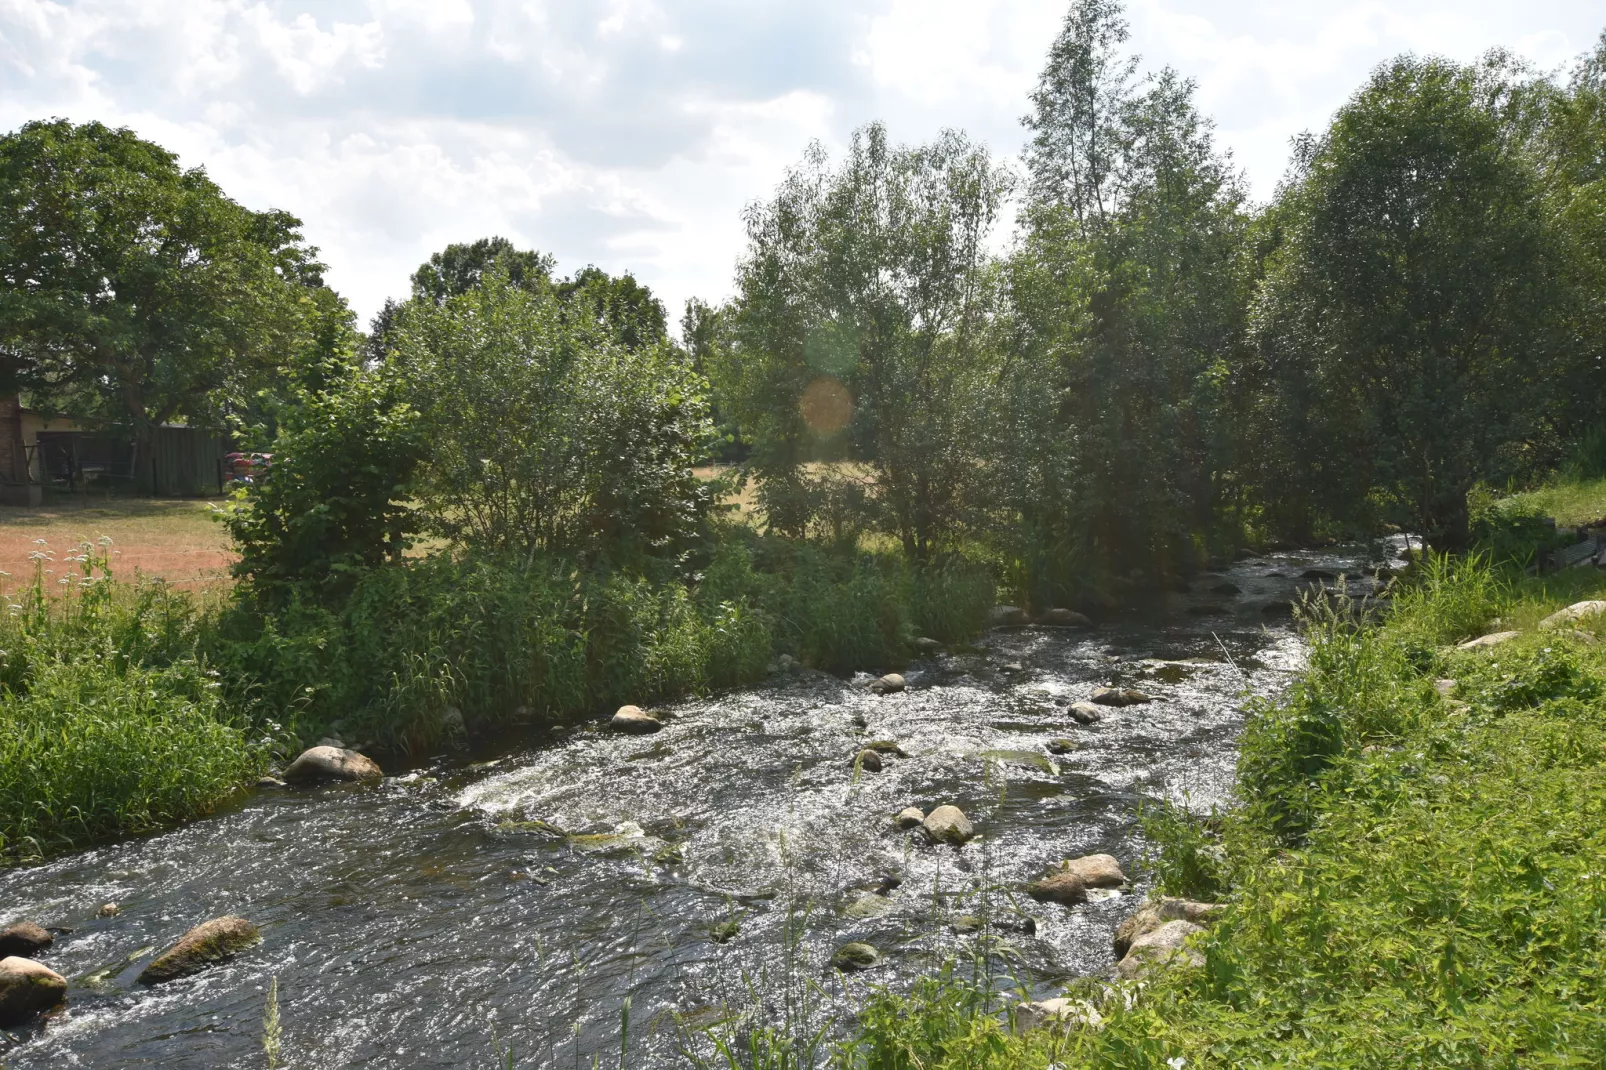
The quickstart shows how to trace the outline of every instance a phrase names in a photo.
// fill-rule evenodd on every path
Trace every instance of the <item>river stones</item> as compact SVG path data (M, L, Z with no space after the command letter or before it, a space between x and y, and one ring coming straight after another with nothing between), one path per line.
M942 805L934 809L922 822L922 827L934 843L961 846L975 836L973 825L961 809L952 805Z
M1457 648L1464 651L1488 648L1498 646L1518 637L1520 633L1516 631L1503 631L1485 635L1459 644Z
M919 637L914 640L914 645L917 650L923 654L930 655L938 652L942 650L943 644L939 641L933 638L927 637Z
M1066 869L1062 869L1053 872L1044 878L1028 885L1027 892L1033 899L1042 902L1052 902L1067 906L1085 903L1088 899L1086 886L1078 875Z
M1071 753L1079 749L1076 741L1063 737L1049 740L1045 747L1051 755L1063 755Z
M0 959L12 957L32 958L52 945L54 938L51 933L35 923L23 920L14 924L0 932Z
M1172 921L1186 921L1197 926L1206 927L1224 911L1224 905L1196 901L1173 897L1162 897L1147 902L1118 926L1114 936L1114 951L1118 958L1124 957L1137 939Z
M261 936L256 926L246 919L236 916L225 916L207 921L186 932L176 943L156 957L137 978L141 984L154 985L189 976L215 964L219 963L260 942Z
M1540 622L1539 628L1549 630L1591 619L1606 613L1606 600L1592 600L1578 602L1546 617Z
M1096 854L1077 858L1064 862L1061 867L1062 871L1072 873L1088 888L1115 888L1123 886L1127 880L1118 862L1113 856L1106 854Z
M103 903L97 910L96 915L97 918L108 918L116 916L121 910L120 905L114 902Z
M1128 980L1138 979L1157 967L1165 965L1184 965L1197 967L1204 965L1204 957L1198 952L1186 947L1185 943L1190 937L1206 931L1200 926L1181 919L1169 922L1135 939L1116 967L1120 978Z
M870 686L870 690L877 694L891 694L905 691L906 682L903 676L897 673L889 673L874 681Z
M740 933L740 921L733 917L710 927L709 933L711 941L716 944L724 944L735 938Z
M1102 719L1103 715L1099 707L1092 702L1086 701L1079 701L1070 705L1067 709L1070 716L1079 724L1088 725L1095 723Z
M658 732L663 726L661 721L634 705L626 705L619 708L609 722L610 729L624 733L640 735Z
M19 1025L41 1011L50 1009L63 1001L66 991L66 981L60 974L29 958L18 956L11 956L0 959L0 1027L11 1027Z
M881 960L880 953L871 945L860 942L852 942L841 946L833 955L831 962L838 970L849 972L867 970L877 965Z
M379 766L371 759L355 751L331 746L317 746L308 749L298 756L284 772L281 779L290 784L308 784L323 781L356 781L380 779L383 775Z
M1003 626L1015 626L1027 624L1029 619L1025 611L1018 607L1007 605L996 605L990 612L989 619L991 624L996 627Z
M883 768L882 757L874 750L866 748L858 752L852 763L852 769L856 772L881 772Z
M1039 618L1038 623L1045 625L1081 628L1091 628L1093 623L1086 615L1069 609L1056 607L1048 609Z
M1057 1031L1066 1031L1077 1028L1101 1029L1103 1025L1103 1018L1090 1002L1057 998L1035 1002L1022 1002L1015 1007L1014 1021L1016 1033L1023 1035L1042 1028L1050 1028Z
M898 813L894 819L894 824L898 829L907 831L921 826L925 819L925 813L916 807L907 807Z
M864 748L885 756L900 758L908 758L907 754L896 741L886 740L873 740L864 744Z
M1097 705L1116 707L1123 707L1151 702L1154 698L1141 690L1110 687L1100 687L1095 689L1091 697L1091 702Z

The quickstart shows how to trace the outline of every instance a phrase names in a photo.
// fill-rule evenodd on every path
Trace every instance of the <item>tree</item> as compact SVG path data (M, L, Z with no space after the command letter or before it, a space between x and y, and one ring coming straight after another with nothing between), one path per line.
M433 301L437 305L480 286L492 271L501 271L511 284L532 293L546 292L551 286L551 273L557 263L552 256L531 250L518 250L508 238L494 236L466 244L455 243L432 255L411 277L412 293L416 299Z
M856 132L844 162L834 170L817 145L768 202L747 211L748 253L738 267L737 296L730 309L730 346L714 379L755 448L749 464L760 479L760 498L771 526L796 533L831 515L890 529L911 558L925 558L958 536L981 481L994 353L987 342L997 274L986 244L1010 186L1010 176L961 135L949 131L927 146L893 148L880 124ZM812 477L804 464L831 454L868 465L875 478L868 487L847 469Z
M578 322L602 329L627 348L636 349L664 343L668 338L666 312L661 302L629 273L614 278L595 266L587 266L572 277L556 283L555 292L567 314Z
M127 428L135 442L140 487L153 487L155 429L174 418L218 427L229 404L276 367L285 353L306 344L307 314L321 285L321 267L301 238L299 220L281 211L252 212L227 198L200 168L183 170L174 155L124 129L56 120L30 123L0 140L0 378L58 410L96 426Z
M1496 54L1474 67L1406 56L1384 65L1340 112L1324 136L1310 145L1284 196L1286 243L1273 254L1257 307L1255 335L1261 359L1282 382L1342 416L1350 457L1368 476L1361 489L1443 547L1462 548L1468 539L1467 493L1476 482L1510 471L1510 456L1548 433L1556 390L1572 388L1555 374L1566 365L1571 302L1562 245L1549 217L1535 159L1536 89L1506 57Z

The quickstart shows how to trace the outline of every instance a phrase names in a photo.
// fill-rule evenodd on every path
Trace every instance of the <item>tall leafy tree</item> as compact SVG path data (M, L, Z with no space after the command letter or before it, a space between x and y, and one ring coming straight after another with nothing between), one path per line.
M1548 211L1535 162L1536 92L1529 80L1503 55L1470 66L1406 56L1380 67L1319 139L1308 145L1281 207L1287 240L1273 255L1255 314L1259 358L1273 369L1270 385L1340 415L1346 454L1366 478L1348 485L1445 546L1460 548L1468 539L1467 491L1477 482L1510 471L1511 455L1546 436L1566 355L1571 302L1563 245Z
M750 463L760 479L760 498L773 527L798 533L823 520L840 532L843 525L878 524L895 535L911 557L925 558L958 536L983 475L989 395L997 371L989 334L998 274L986 246L1010 186L1010 177L979 147L951 131L926 146L894 147L881 125L858 130L842 163L834 168L816 145L771 200L747 212L748 252L738 267L737 296L729 311L731 343L715 381L755 446ZM849 469L814 475L805 464L824 455L859 461L874 475L868 485Z
M252 212L225 196L201 169L182 169L173 154L125 129L57 120L31 123L0 139L0 380L31 393L41 403L94 425L127 428L136 442L140 484L152 485L155 429L173 419L220 427L227 408L277 367L286 353L306 345L309 319L315 319L321 268L301 238L298 219L281 211Z

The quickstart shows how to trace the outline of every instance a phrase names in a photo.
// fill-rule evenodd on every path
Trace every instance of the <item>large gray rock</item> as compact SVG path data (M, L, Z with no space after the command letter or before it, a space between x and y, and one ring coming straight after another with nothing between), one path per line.
M1065 608L1050 608L1039 617L1039 624L1065 627L1086 628L1092 627L1093 622L1084 614Z
M839 970L852 972L869 969L877 965L882 960L879 952L871 945L859 942L851 942L840 947L832 956L832 964Z
M1044 878L1027 886L1027 893L1034 899L1040 902L1053 902L1068 906L1085 903L1088 898L1085 884L1076 874L1064 869L1053 872Z
M627 705L619 708L610 720L610 729L630 734L650 734L659 731L663 726L659 720L634 705Z
M0 932L0 959L12 957L32 958L50 947L54 939L51 933L33 922L20 921Z
M200 924L185 933L176 943L156 957L137 978L141 984L154 985L189 976L217 963L221 962L260 942L261 937L257 927L246 919L236 916L224 916Z
M921 826L925 819L925 813L916 807L907 807L895 816L894 823L898 829L907 831Z
M1203 966L1205 960L1201 954L1184 946L1188 938L1205 931L1201 926L1182 920L1168 922L1134 940L1116 968L1120 978L1129 980L1141 978L1156 967L1171 965Z
M936 808L924 819L922 826L933 842L961 846L975 836L973 825L961 809L952 805L943 805Z
M1502 631L1489 634L1458 644L1458 649L1465 651L1488 648L1503 644L1518 637L1520 633L1516 631Z
M1578 602L1548 616L1541 621L1539 627L1548 630L1592 619L1606 613L1606 600L1591 600Z
M888 673L872 683L869 689L878 694L891 694L904 691L907 683L903 676L897 673Z
M65 998L66 982L63 977L47 967L26 957L12 956L0 960L0 1028L20 1025L39 1012L56 1006Z
M1062 871L1074 874L1087 888L1115 888L1123 886L1127 880L1118 862L1113 856L1106 854L1095 854L1066 861L1062 866Z
M329 746L317 746L305 750L284 772L282 778L288 784L305 784L323 781L357 781L379 779L383 776L381 769L373 760L355 751Z
M1099 707L1092 702L1086 701L1078 701L1068 706L1068 713L1078 723L1084 725L1092 724L1101 720L1103 715Z
M1151 702L1153 697L1139 690L1108 687L1100 687L1094 690L1091 700L1094 704L1115 707L1122 707Z
M1208 927L1225 909L1224 905L1171 897L1163 897L1147 902L1117 928L1114 938L1114 950L1118 958L1126 955L1134 941L1172 921L1186 921L1197 926Z

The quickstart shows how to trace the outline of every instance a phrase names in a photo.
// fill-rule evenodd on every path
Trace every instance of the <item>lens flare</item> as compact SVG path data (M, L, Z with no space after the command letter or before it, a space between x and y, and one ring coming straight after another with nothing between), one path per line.
M805 389L800 402L801 415L811 430L822 436L832 435L842 430L851 420L853 413L853 400L847 388L838 380L829 376L822 376L814 381Z

